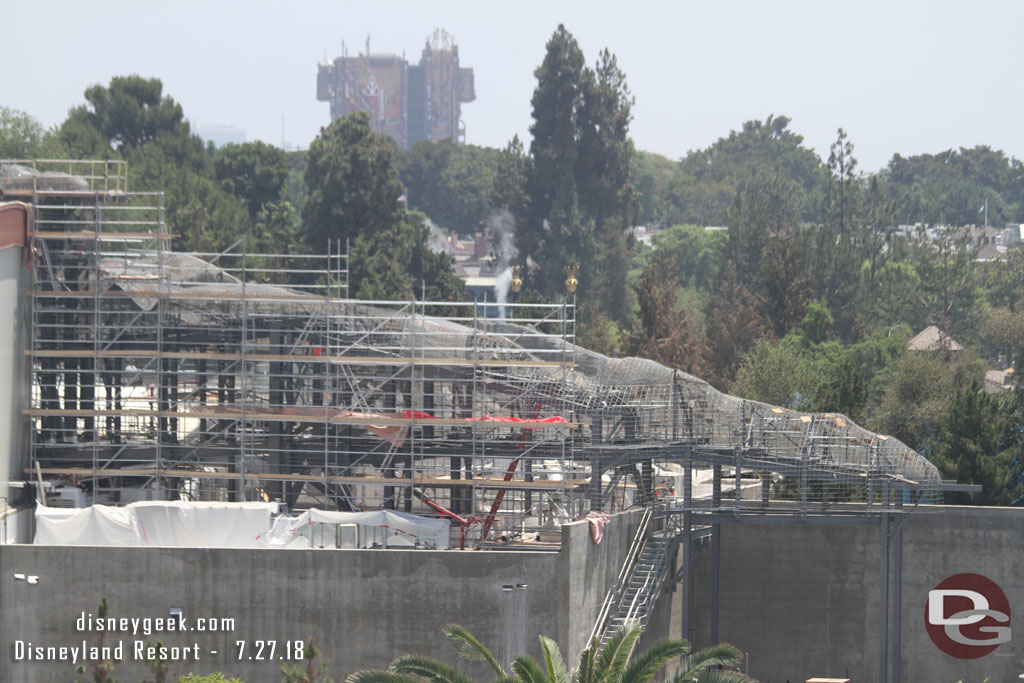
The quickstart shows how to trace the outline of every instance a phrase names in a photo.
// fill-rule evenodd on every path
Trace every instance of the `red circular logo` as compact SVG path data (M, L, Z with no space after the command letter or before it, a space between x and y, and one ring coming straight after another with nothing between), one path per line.
M1010 641L1010 606L1006 595L996 583L984 576L972 573L962 573L945 579L929 592L925 607L925 625L931 639L939 649L950 656L962 659L975 659L990 654L1001 644Z

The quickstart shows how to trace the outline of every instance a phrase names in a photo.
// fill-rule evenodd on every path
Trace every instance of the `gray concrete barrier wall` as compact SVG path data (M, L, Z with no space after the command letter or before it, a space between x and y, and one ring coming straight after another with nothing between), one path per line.
M750 654L750 673L765 683L806 680L811 677L849 677L858 683L879 680L880 638L881 539L879 526L795 526L728 524L722 526L720 604L720 637ZM1024 670L1024 625L1015 614L1011 617L1012 639L989 655L976 659L958 659L941 652L930 639L924 623L928 592L944 579L958 573L980 573L998 584L1008 597L1011 609L1024 616L1024 509L947 507L906 515L903 525L903 561L900 674L902 683L969 683L1017 681ZM710 547L706 545L694 549L695 644L707 645L710 619ZM895 631L890 625L889 651L893 658ZM677 606L671 620L682 619Z
M72 664L13 660L15 640L40 646L96 645L100 634L76 631L76 618L83 612L95 614L100 598L106 594L114 617L163 617L180 607L186 617L235 618L233 631L117 635L109 641L123 641L130 661L133 641L160 638L168 645L199 644L200 662L172 663L170 673L223 671L252 683L277 679L279 662L257 661L256 641L276 641L278 657L289 642L315 637L335 679L360 668L384 668L397 654L425 653L461 667L479 680L490 679L486 668L460 660L440 629L451 621L466 626L505 663L521 651L538 656L537 634L555 638L571 665L583 649L608 587L613 583L639 520L636 513L614 516L601 545L593 545L586 522L563 526L563 547L559 553L345 550L267 550L114 548L7 546L0 549L0 637L7 652L0 664L0 681L72 681ZM805 680L812 676L850 677L857 682L878 680L879 644L880 531L878 526L752 525L722 525L720 636L750 655L750 673L766 683ZM904 524L901 632L902 682L1011 681L1024 671L1024 628L1011 621L1014 636L992 654L973 660L954 659L935 648L924 627L927 592L948 576L969 571L987 576L1003 589L1013 610L1024 609L1024 510L950 507L907 515ZM694 645L700 648L709 640L710 546L694 547ZM679 634L681 590L665 593L653 616L646 641ZM121 681L140 681L150 675L140 664L126 660L114 672ZM37 585L15 578L16 574L39 577ZM236 640L246 642L240 662Z
M557 640L569 661L574 661L592 626L610 582L614 581L638 518L632 513L614 517L600 546L592 544L586 522L563 526L563 547L558 553L514 552L359 550L274 550L7 546L0 550L0 637L7 653L0 662L0 681L75 681L74 665L66 662L14 661L16 640L34 647L98 645L100 633L77 631L75 622L83 612L95 615L102 596L107 595L111 617L167 617L179 607L192 627L198 617L233 618L236 626L229 631L145 634L116 633L106 643L123 642L125 659L112 674L124 683L153 678L143 664L132 661L134 642L161 639L167 645L198 646L200 661L172 662L170 675L218 671L241 676L249 683L279 680L280 662L248 659L259 655L256 641L276 641L275 658L286 652L288 642L314 637L336 681L361 668L385 668L397 654L427 654L459 666L481 680L490 678L485 667L459 659L457 649L442 634L443 625L455 622L466 627L506 663L522 651L539 657L538 634ZM37 585L15 578L16 574L39 577ZM239 655L238 640L246 645Z

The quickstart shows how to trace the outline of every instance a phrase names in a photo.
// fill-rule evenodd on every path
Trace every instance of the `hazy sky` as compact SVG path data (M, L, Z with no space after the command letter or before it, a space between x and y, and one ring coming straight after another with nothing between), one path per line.
M912 154L983 143L1024 159L1024 78L1024 2L914 0L854 1L663 2L583 0L561 1L262 2L258 0L37 2L18 3L16 21L9 14L0 48L0 103L29 112L48 125L58 124L91 83L108 83L111 76L133 73L160 78L195 126L225 124L244 129L248 138L279 144L284 140L304 148L328 120L328 105L315 99L317 63L340 55L343 40L351 55L363 50L369 34L372 52L404 53L415 63L430 33L441 26L456 38L462 65L474 68L477 100L462 107L469 143L501 147L517 132L528 145L533 72L543 59L545 43L560 21L575 35L591 65L604 46L616 54L636 100L631 133L638 147L674 158L708 145L749 119L786 114L807 144L825 155L840 125L848 131L863 171L882 168L893 153Z

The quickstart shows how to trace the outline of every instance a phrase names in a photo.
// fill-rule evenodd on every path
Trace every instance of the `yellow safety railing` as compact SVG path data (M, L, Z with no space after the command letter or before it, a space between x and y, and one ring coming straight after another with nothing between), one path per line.
M127 174L127 161L118 159L14 159L10 160L0 160L1 164L15 164L32 168L33 191L37 191L40 174L47 171L60 171L82 179L88 182L90 191L100 191L110 193L123 193L128 191Z

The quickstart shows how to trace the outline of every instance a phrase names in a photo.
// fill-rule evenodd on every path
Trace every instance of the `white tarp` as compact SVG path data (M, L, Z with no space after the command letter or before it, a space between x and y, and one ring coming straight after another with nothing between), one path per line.
M121 507L94 505L83 509L36 507L36 544L69 545L262 548L355 547L361 548L390 547L449 548L449 520L441 520L389 510L356 513L310 510L297 517L273 517L279 506L275 503L227 503L171 501L140 501Z
M128 508L98 505L85 508L51 508L38 506L35 511L36 526L35 543L53 545L136 545L136 535L134 517Z
M217 503L174 501L165 502L147 501L128 505L135 517L139 546L215 547L245 548L262 547L259 538L270 529L272 524L271 516L279 509L279 504L258 502L232 503Z
M258 538L271 527L271 515L279 509L276 503L214 503L177 501L155 502L144 501L118 507L98 505L78 509L37 507L35 512L37 528L34 543L56 545L91 545L205 547L264 547Z
M364 512L340 512L312 509L292 519L289 523L275 528L267 543L274 547L294 547L301 544L307 547L338 547L335 529L342 525L357 525L359 530L355 546L361 548L384 547L435 547L439 549L449 549L450 525L449 520L428 518L391 510L384 510ZM304 544L298 538L306 539Z

